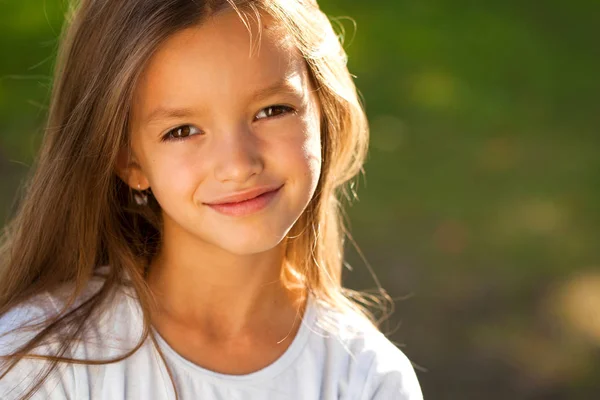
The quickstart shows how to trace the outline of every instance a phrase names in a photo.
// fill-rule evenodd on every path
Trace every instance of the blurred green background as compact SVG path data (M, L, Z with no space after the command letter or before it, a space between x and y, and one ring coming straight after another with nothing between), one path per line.
M384 286L398 301L388 327L392 338L415 363L426 399L596 399L600 390L600 213L597 208L600 200L600 77L600 2L579 0L542 2L433 0L382 1L320 0L323 10L332 17L352 16L359 29L347 18L335 19L346 31L345 46L350 56L349 65L364 98L373 133L365 179L360 179L359 202L348 210L353 236ZM11 214L24 177L37 151L48 100L52 66L66 4L65 0L0 0L0 225ZM354 270L345 275L346 285L358 289L372 289L376 284L356 251L348 247L348 259Z

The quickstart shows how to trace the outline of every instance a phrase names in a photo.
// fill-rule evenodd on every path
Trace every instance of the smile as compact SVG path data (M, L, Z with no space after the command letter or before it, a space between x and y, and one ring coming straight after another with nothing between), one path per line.
M239 201L230 201L210 203L205 203L205 205L222 214L236 217L249 215L259 211L265 208L270 204L280 191L283 186L283 185L269 191L264 191L256 196ZM251 196L251 194L237 197L246 197Z

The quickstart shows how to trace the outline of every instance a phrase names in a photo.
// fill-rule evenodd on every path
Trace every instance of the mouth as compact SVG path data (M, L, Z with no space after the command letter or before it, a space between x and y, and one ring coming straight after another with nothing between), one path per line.
M215 201L205 204L214 210L222 214L230 216L242 216L251 214L259 211L267 207L277 196L280 192L283 185L275 187L263 187L225 197Z

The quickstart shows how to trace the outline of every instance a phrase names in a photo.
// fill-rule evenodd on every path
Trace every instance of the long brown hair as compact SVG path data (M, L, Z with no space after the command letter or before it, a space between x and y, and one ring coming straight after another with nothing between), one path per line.
M16 216L5 229L0 247L0 316L35 295L52 291L68 282L74 288L59 315L43 322L40 331L24 346L6 358L5 370L0 372L0 380L24 357L31 357L31 351L60 331L62 344L55 355L41 357L52 361L51 366L24 397L29 399L59 362L84 363L106 363L110 361L78 360L64 356L73 342L82 335L86 321L100 310L116 287L127 281L135 291L144 314L144 336L136 347L113 362L126 358L138 349L151 331L148 311L152 305L152 295L145 281L147 266L160 245L161 235L160 207L151 195L147 207L135 207L131 190L114 172L119 149L129 145L129 116L134 88L144 66L158 46L173 33L200 23L209 16L233 8L246 23L264 13L285 27L306 61L311 78L316 85L322 116L323 169L315 195L288 235L282 278L300 277L305 288L321 301L340 311L355 311L377 324L374 318L361 304L381 304L379 298L342 288L341 280L345 232L342 215L342 200L356 196L349 184L362 170L368 143L367 121L346 63L346 54L329 20L311 0L82 0L70 11L62 35L55 70L50 107L40 152ZM110 265L100 290L73 308L74 304L100 265Z

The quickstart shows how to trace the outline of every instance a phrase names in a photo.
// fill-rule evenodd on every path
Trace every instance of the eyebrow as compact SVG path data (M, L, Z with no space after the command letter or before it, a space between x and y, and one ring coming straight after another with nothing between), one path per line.
M249 96L249 100L253 101L257 101L271 96L280 93L284 93L300 95L302 96L304 94L295 86L291 82L288 76L266 87L259 89L254 92Z
M287 77L267 86L257 90L250 94L249 101L257 101L274 95L280 93L286 93L296 95L304 99L303 93L299 91L297 87L293 85ZM156 122L169 119L188 118L195 114L194 110L190 108L172 108L165 106L159 106L147 115L145 125L149 125Z

